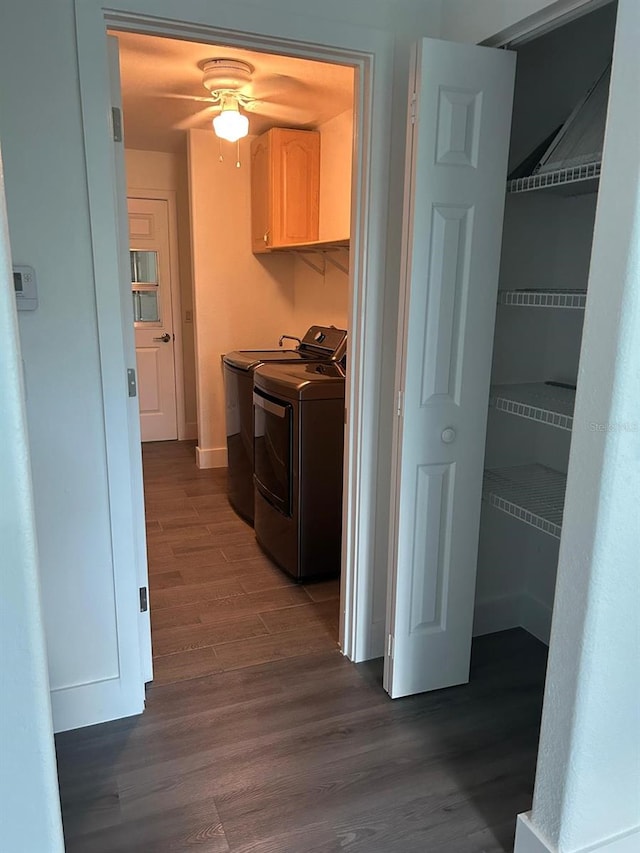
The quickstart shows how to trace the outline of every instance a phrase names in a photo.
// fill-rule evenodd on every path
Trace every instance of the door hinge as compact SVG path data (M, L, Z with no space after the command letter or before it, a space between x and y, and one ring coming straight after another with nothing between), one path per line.
M116 142L123 142L122 123L122 114L119 107L112 107L112 119L113 141Z
M416 118L416 110L417 96L415 92L411 95L410 104L410 116L411 124L415 124Z
M128 393L129 397L136 397L137 395L136 370L130 367L127 371L127 375Z
M397 411L396 413L398 417L402 417L403 412L404 395L402 389L398 390L397 403Z
M394 639L392 635L388 633L387 644L387 655L389 658L393 658L394 646Z
M139 590L139 594L140 612L142 613L147 612L148 608L148 596L146 587L140 587Z

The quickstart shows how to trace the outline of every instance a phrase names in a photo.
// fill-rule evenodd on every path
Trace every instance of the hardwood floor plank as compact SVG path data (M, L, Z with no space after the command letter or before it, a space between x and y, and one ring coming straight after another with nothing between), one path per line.
M216 601L207 602L206 607L201 610L201 621L206 622L223 621L230 618L229 614L234 614L238 616L255 614L303 603L308 603L308 598L304 590L300 587L292 586L293 587L275 588Z
M294 830L272 836L268 838L260 837L248 842L233 846L233 853L303 853L337 853L341 849L335 831L327 820L318 823L298 827Z
M223 667L212 647L205 647L183 652L161 656L154 658L154 682L156 686L184 680L191 679L221 671Z
M122 822L108 833L96 832L65 839L67 853L182 853L196 846L199 853L229 853L230 849L221 823L218 817L213 800L202 799L186 806L167 809L155 813L152 818L146 816Z
M220 494L224 495L226 500L227 489L226 476L223 480L218 479L208 478L205 480L195 480L184 486L184 490L189 497L195 497L216 494Z
M227 545L220 547L226 559L230 562L240 561L250 559L256 559L264 555L264 553L257 543L255 541L242 544Z
M156 630L170 627L192 625L201 623L200 615L201 609L200 603L164 609L161 608L156 610L154 603L155 592L150 589L150 601L152 628L152 642Z
M306 588L308 594L312 600L318 602L340 598L340 578L332 579L331 580L308 584Z
M149 535L148 540L151 544L156 544L162 542L167 542L172 544L179 543L192 543L196 544L200 541L207 542L210 540L211 534L207 526L201 523L190 524L184 527L172 528L165 527L166 522L159 522L161 525L161 529Z
M155 605L155 597L156 591L167 588L182 586L184 582L182 577L179 571L168 571L162 573L154 574L152 584L154 600L154 607Z
M155 543L148 540L147 543L147 555L150 565L154 562L156 558L173 557L173 554L170 543L164 542Z
M222 643L264 635L269 632L258 616L244 616L227 622L178 626L155 630L153 641L154 655L158 656L210 646L216 646Z
M332 636L313 629L305 628L292 630L276 634L224 644L216 647L217 658L223 669L227 670L293 657L298 657L324 651L333 648L338 653L337 643Z
M200 552L178 555L174 554L168 543L160 543L167 548L157 559L150 560L149 567L150 573L154 573L169 570L190 570L194 568L211 567L218 565L225 566L229 565L220 549L213 548Z
M229 598L235 596L244 596L245 594L237 578L228 580L212 581L207 583L187 584L161 589L153 589L153 607L155 611L167 608L179 607L190 604L203 604L213 600Z
M226 494L210 494L204 495L194 496L190 499L192 504L198 511L203 510L220 510L225 511L229 510L229 504Z
M194 516L197 514L190 498L185 495L181 496L179 489L174 488L169 492L163 493L158 496L149 493L149 490L145 491L145 513L148 520L160 520L163 518L174 518L188 516Z
M213 508L201 507L195 509L201 521L209 526L218 525L227 525L239 529L244 529L249 537L253 537L253 528L246 524L243 520L238 517L228 504L225 506L221 506Z
M271 564L265 557L263 560L259 559L242 561L232 564L244 591L248 593L259 592L277 587L288 587L295 586L292 580L283 572Z
M221 554L220 561L208 565L180 567L185 583L194 583L233 578L237 578L246 592L252 592L277 586L295 587L294 582L278 569L265 557L233 563L228 563Z
M319 603L310 603L268 612L261 612L260 617L271 635L298 628L305 628L309 630L317 630L322 633L326 632L334 640L337 635L339 618L339 602L334 599Z

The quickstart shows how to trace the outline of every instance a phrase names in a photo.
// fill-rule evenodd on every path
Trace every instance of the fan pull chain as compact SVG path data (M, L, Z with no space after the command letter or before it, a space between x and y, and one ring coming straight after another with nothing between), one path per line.
M224 159L223 157L222 148L222 142L221 138L218 138L219 144L219 162L222 163Z
M236 168L240 168L241 167L240 156L240 142L238 139L236 143L237 147L237 153Z

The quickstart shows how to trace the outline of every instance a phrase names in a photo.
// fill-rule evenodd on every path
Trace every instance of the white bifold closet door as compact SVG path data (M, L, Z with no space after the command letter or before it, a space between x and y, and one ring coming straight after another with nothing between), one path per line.
M463 683L468 681L486 424L516 55L507 51L425 39L415 48L405 186L404 241L396 384L397 419L395 428L390 563L384 685L392 698Z

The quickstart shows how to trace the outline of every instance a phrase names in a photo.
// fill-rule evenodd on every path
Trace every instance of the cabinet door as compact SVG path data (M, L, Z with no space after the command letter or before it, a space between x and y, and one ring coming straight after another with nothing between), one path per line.
M318 132L276 128L272 130L273 186L270 246L284 246L296 243L307 243L319 239L319 193L320 137Z
M252 252L257 253L266 252L269 248L271 233L270 214L272 191L272 183L270 177L270 134L266 133L252 140L251 151L251 226Z
M515 62L515 55L507 51L424 39L416 51L414 77L415 121L408 136L402 288L397 385L399 404L395 430L391 562L388 602L388 635L384 685L394 697L468 682L485 435Z

